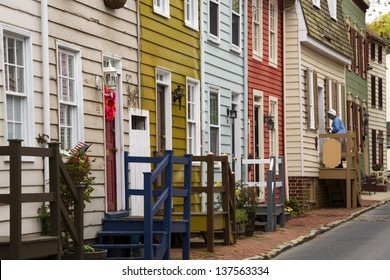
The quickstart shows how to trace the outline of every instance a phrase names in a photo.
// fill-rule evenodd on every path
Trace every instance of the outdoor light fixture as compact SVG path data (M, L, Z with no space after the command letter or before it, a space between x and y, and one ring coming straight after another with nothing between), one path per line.
M368 128L369 120L369 114L367 110L363 113L363 118L364 132L364 136L367 136L369 131L369 126Z
M267 124L268 129L270 130L274 130L274 123L273 116L269 115L264 115L264 122L268 123Z
M237 110L234 109L234 106L232 109L228 108L227 109L227 116L228 116L232 119L236 119L237 117Z
M109 59L109 65L103 69L104 79L104 84L107 89L112 90L116 88L118 84L118 77L117 70L111 65L111 61Z
M177 85L177 88L172 92L173 100L174 104L178 99L179 103L179 110L181 110L181 104L183 96L183 90L180 85Z

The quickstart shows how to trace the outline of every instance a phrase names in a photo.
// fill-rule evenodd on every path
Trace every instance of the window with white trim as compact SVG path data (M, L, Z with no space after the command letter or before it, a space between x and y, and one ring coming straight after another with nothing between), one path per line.
M209 113L210 137L209 136L210 142L210 152L214 153L214 155L219 155L219 143L220 145L219 138L219 95L218 90L212 89L210 89L209 109Z
M153 6L154 12L159 14L165 17L169 17L169 0L154 0Z
M269 7L269 64L276 67L277 63L277 48L278 50L277 42L278 20L278 13L277 2L274 0L270 0Z
M201 153L200 146L200 112L200 98L199 81L187 80L187 91L186 89L187 95L187 153L190 154L197 155Z
M215 37L215 39L218 39L219 37L219 0L209 0L209 34L211 38Z
M3 29L3 63L5 86L5 118L6 124L5 139L23 139L23 145L34 145L34 117L31 62L32 64L31 43L31 39L29 34L12 30L8 30Z
M198 1L196 0L185 0L184 3L185 25L186 24L188 27L198 30Z
M262 32L263 32L262 24L263 0L254 0L253 11L253 18L252 16L253 22L252 37L252 42L253 54L261 58L263 54L262 42L263 40Z
M71 149L77 142L81 140L80 130L82 129L82 121L81 117L82 107L81 89L79 85L80 74L79 68L81 63L79 53L76 51L59 46L57 53L58 83L59 113L59 139L61 143L61 148L65 150Z
M241 1L239 0L232 0L231 15L232 13L232 45L238 47L240 47L240 33L241 29L240 26L241 18L240 11Z
M337 20L337 0L327 0L328 4L329 12L331 17L335 20Z

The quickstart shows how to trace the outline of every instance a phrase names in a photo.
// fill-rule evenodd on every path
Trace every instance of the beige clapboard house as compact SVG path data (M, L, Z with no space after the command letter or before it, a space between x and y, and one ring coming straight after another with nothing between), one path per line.
M312 202L320 206L324 197L324 188L319 188L319 181L320 155L322 147L322 141L318 135L328 132L331 124L326 113L331 108L335 109L338 115L344 120L346 113L345 75L346 67L350 62L352 51L347 38L344 16L342 12L340 1L327 1L309 0L305 1L289 1L293 3L285 9L285 41L284 45L285 65L284 79L285 83L284 93L285 97L285 143L290 196L298 198L303 203Z
M72 147L80 141L90 144L90 156L96 160L93 164L93 174L96 178L92 200L85 208L85 239L94 238L105 211L110 208L115 210L124 208L123 190L108 182L106 177L114 178L120 187L124 176L123 165L123 152L128 149L129 137L129 108L137 103L138 67L137 6L135 1L128 1L122 9L112 9L106 6L103 0L88 0L66 1L59 0L25 1L3 0L0 4L0 140L0 146L8 145L7 139L23 139L23 145L35 147L41 146L36 139L41 135L47 135L50 141L61 142L63 147L67 149ZM23 169L27 170L22 178L23 192L33 192L48 188L48 174L41 159L23 158ZM111 64L117 70L119 82L115 90L116 102L115 118L109 128L105 119L104 100L102 84L103 69ZM36 216L40 203L30 203L23 206L23 234L33 234L41 231L40 223ZM9 165L7 157L0 157L0 193L9 193ZM0 205L0 235L9 235L9 205ZM107 176L106 161L111 173ZM110 147L108 141L113 143Z

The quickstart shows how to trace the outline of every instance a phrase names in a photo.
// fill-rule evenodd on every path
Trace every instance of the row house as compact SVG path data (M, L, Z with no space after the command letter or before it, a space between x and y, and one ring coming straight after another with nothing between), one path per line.
M385 40L373 31L368 29L367 31L368 43L368 58L369 62L367 82L368 80L368 105L369 119L367 127L366 136L369 140L370 145L368 154L369 154L370 175L373 171L387 171L387 154L385 151L385 139L387 138L386 109L386 104L387 100L386 93L386 51L389 45L389 42Z
M290 196L294 197L305 203L310 202L321 206L326 198L326 188L319 186L320 153L322 153L322 141L318 135L328 133L332 121L326 116L330 108L334 109L342 120L346 121L346 76L347 66L351 63L352 49L348 41L345 28L345 18L341 5L341 1L307 0L293 2L291 6L285 7L284 58L285 62L284 69L285 127L286 146L285 147Z
M253 0L248 2L248 107L247 111L249 128L247 141L248 145L247 153L249 158L268 158L271 156L284 156L284 110L283 87L283 52L284 48L283 41L283 11L284 5L283 1L271 0ZM249 174L254 181L264 181L264 165L257 166L253 174Z
M365 0L349 0L347 1L342 1L342 8L345 15L345 22L350 45L352 49L352 61L347 67L346 77L347 111L347 118L345 124L347 129L356 133L356 143L359 148L360 158L360 165L364 175L369 175L369 140L364 129L364 115L367 116L369 109L367 104L368 96L367 80L368 78L368 42L366 33L365 14L369 6L369 1Z
M2 16L0 20L0 139L1 145L8 145L8 139L23 139L23 146L39 147L38 139L61 143L61 150L68 150L80 141L91 144L89 155L96 160L93 163L93 176L96 177L91 202L86 205L84 222L86 239L94 238L99 229L104 214L107 210L120 209L123 198L122 188L117 187L123 184L123 153L129 149L129 105L133 88L138 88L138 68L137 7L135 1L130 1L121 9L114 9L105 5L105 1L15 1L7 0L1 2L0 9ZM41 159L25 157L23 161L23 169L28 171L22 180L24 192L41 192L48 191L49 176L47 164ZM36 216L40 203L28 203L23 206L23 234L33 234L41 231L40 223ZM3 156L0 160L0 185L1 193L9 193L9 159ZM9 205L1 205L0 235L9 235ZM110 89L103 87L103 76L107 69L116 72L118 76L117 87ZM116 102L116 110L110 109L105 114L105 102Z

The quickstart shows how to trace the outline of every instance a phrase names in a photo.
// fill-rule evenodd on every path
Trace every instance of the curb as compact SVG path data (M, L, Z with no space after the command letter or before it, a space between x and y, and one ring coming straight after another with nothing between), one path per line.
M381 201L368 207L360 210L351 214L344 219L331 222L317 229L310 231L310 233L306 235L301 236L295 239L288 242L283 243L277 246L273 249L265 253L260 254L249 258L245 258L245 260L269 260L275 257L281 253L291 248L308 241L323 233L328 231L346 222L351 220L364 213L375 208L390 202L390 199L385 199Z

